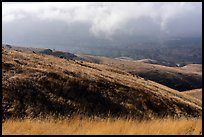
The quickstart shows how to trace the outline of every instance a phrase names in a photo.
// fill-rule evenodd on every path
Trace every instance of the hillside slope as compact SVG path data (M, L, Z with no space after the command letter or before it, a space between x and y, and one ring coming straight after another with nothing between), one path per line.
M78 114L92 116L96 115L101 117L108 116L130 116L136 118L146 118L172 116L201 116L202 112L201 102L193 97L179 93L179 92L157 83L139 77L135 77L128 73L105 65L100 65L92 63L64 59L47 55L37 54L27 51L17 51L12 49L2 48L2 86L3 90L2 107L3 119L14 117L15 118L21 118L27 116L31 117L52 115L55 116L68 116L74 114Z
M179 91L192 90L190 89L202 88L202 65L200 64L190 64L183 67L170 67L154 64L145 63L148 61L146 60L133 60L117 59L113 59L105 57L96 56L82 55L77 55L88 61L93 62L100 64L104 64L112 67L117 68L130 73L134 75L142 77L146 79L151 80Z
M194 97L202 101L202 89L196 89L192 90L184 91L183 93Z

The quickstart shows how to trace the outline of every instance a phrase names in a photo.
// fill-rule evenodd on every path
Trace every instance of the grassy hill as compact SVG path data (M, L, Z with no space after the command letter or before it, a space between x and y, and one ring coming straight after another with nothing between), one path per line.
M202 65L200 64L191 64L181 67L169 67L150 63L153 61L147 59L145 60L137 60L117 59L113 59L105 57L96 56L82 55L78 55L85 59L85 60L96 63L101 64L107 65L130 73L134 75L142 77L146 79L154 81L163 85L167 86L176 90L182 91L189 90L197 88L202 88Z
M182 94L177 91L152 81L144 79L140 77L136 77L124 71L104 65L74 60L69 60L52 56L39 54L28 51L17 51L13 49L2 48L2 87L3 91L2 108L3 119L11 118L36 117L44 117L51 115L55 117L66 116L70 116L76 114L90 116L109 117L107 116L117 117L121 116L142 119L148 119L154 117L167 117L165 116L179 117L183 116L190 117L197 117L202 115L202 105L200 101L188 95Z
M195 89L191 90L185 91L183 93L194 97L202 101L202 89Z

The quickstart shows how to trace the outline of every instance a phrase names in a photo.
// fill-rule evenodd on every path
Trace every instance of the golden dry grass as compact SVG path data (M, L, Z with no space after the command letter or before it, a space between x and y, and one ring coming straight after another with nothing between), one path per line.
M91 61L89 62L94 62L105 65L125 71L137 76L143 77L143 78L151 80L171 88L176 90L181 91L189 90L197 88L202 88L202 64L189 64L183 67L169 67L161 65L145 63L144 60L131 60L117 59L113 59L106 57L95 56L83 55L78 55L85 59Z
M162 117L167 115L174 116L202 116L202 102L190 96L169 88L165 86L149 80L145 80L140 77L135 77L124 71L104 65L79 61L68 60L46 55L36 54L26 51L20 52L10 49L6 49L2 48L2 66L3 100L2 98L3 114L4 118L30 116L36 116L43 112L44 115L51 114L60 114L67 115L70 113L78 113L94 115L106 115L109 113L116 115L126 115L128 114L135 117L151 117L151 114Z
M202 88L200 89L195 89L182 92L183 93L194 97L202 101Z
M75 117L70 119L58 120L51 119L47 120L36 120L32 119L18 120L8 120L3 123L3 128L2 133L3 135L14 134L33 134L37 135L44 134L42 135L49 134L87 134L125 134L148 135L167 135L171 134L176 135L196 135L201 134L202 130L202 119L198 118L199 119L188 119L184 118L176 119L169 118L165 119L155 119L147 121L141 121L130 119L121 119L123 118L117 119L110 118L102 119L94 119L86 118L80 119L79 117Z

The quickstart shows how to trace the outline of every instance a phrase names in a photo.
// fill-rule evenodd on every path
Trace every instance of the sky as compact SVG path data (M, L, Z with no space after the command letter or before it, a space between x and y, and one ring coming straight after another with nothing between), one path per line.
M125 44L129 42L135 43L137 42L149 40L159 40L183 37L197 37L202 36L202 2L135 2L131 3L119 2L116 3L112 2L57 2L2 2L2 42L12 44L27 46L27 45L39 47L44 47L49 46L63 49L63 48L72 46L83 45L85 46L90 44L98 46L114 43L116 44L121 43Z

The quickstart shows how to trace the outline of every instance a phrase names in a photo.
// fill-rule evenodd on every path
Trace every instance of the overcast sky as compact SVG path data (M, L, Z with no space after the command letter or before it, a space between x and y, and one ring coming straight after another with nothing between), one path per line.
M176 3L168 2L159 3L155 2L154 3L142 2L126 3L120 2L114 3L110 2L106 3L84 3L80 2L76 3L71 2L61 3L63 2L56 3L52 2L48 3L41 2L35 3L28 2L8 3L4 2L2 5L2 34L3 42L6 43L21 45L49 45L49 44L61 46L71 45L76 43L80 45L87 45L91 43L95 43L99 45L108 41L120 40L124 43L133 40L133 39L138 40L141 38L154 39L158 39L174 37L187 37L202 36L202 2L174 2Z

